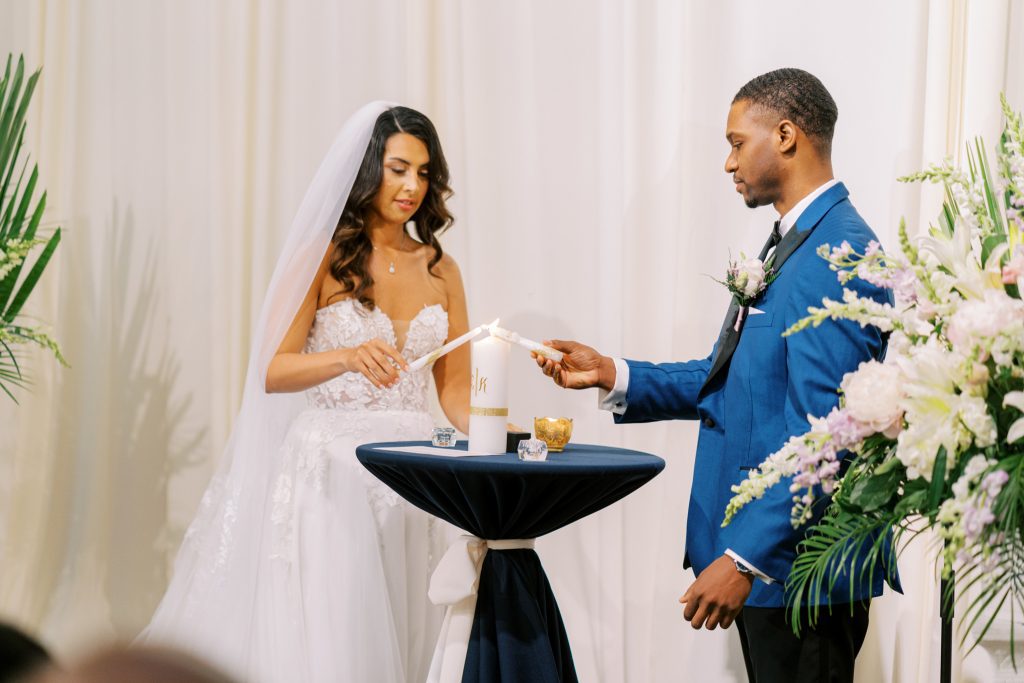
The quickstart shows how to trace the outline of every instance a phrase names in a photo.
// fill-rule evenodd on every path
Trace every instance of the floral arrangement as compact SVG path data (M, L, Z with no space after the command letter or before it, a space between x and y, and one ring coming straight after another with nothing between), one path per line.
M925 529L933 529L943 541L942 577L951 580L944 598L951 604L954 592L968 603L963 624L980 629L979 641L1004 606L1012 615L1024 607L1024 300L1024 123L1002 98L1006 126L997 149L997 176L991 170L981 139L968 148L966 170L947 162L899 180L943 183L947 192L942 214L926 235L912 242L902 222L899 230L901 254L883 252L875 242L857 254L847 242L818 250L844 285L855 277L892 290L895 304L878 303L845 289L842 302L829 300L783 334L795 334L828 320L849 319L890 333L885 360L865 362L841 381L839 405L828 415L810 418L810 431L791 439L734 489L724 523L773 485L788 485L793 494L792 521L795 528L811 522L786 585L795 630L800 628L801 612L809 606L812 623L823 591L835 585L831 568L850 561L854 572L866 572ZM891 528L893 545L882 542Z
M759 258L746 258L742 253L739 261L730 260L727 268L725 281L718 282L726 286L740 307L748 306L762 294L774 278L774 272Z
M25 173L27 162L21 162L26 113L39 76L38 70L25 79L24 59L20 57L13 73L10 55L0 85L0 390L16 401L10 387L24 385L25 378L14 351L16 344L33 343L50 350L61 363L65 364L57 343L43 330L23 323L20 316L24 305L49 262L60 241L61 233L59 227L46 238L39 235L39 228L46 203L45 191L33 204L39 169L33 166L26 182ZM38 247L43 248L30 266L30 253Z

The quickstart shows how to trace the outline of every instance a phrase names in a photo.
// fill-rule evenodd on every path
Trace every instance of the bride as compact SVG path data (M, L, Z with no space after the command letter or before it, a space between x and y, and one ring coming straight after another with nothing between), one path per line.
M445 549L442 524L404 502L357 463L354 447L365 442L427 439L433 425L427 411L428 369L407 373L407 363L468 329L464 290L456 263L443 253L437 238L453 221L445 206L449 174L435 129L426 116L407 108L372 102L348 120L314 178L295 218L268 290L251 354L243 403L224 456L182 544L170 586L142 639L189 648L244 680L266 683L362 681L397 682L425 680L443 613L426 599L430 571ZM440 403L450 422L467 432L470 377L467 345L440 359L432 368Z

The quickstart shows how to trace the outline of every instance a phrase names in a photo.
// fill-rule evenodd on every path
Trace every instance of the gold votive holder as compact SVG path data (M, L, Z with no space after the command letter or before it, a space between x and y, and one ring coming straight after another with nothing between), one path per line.
M537 417L534 421L534 433L536 438L546 442L549 452L561 452L570 440L572 432L573 422L571 418Z

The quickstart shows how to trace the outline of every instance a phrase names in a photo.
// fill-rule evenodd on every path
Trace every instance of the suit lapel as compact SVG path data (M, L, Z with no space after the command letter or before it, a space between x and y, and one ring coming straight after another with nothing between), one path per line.
M783 236L770 260L772 270L777 274L786 261L801 246L828 211L836 204L848 196L848 192L843 183L837 183L819 197L800 215L792 228ZM734 299L729 308L719 337L711 367L701 390L705 389L728 363L738 344L740 332L735 330L735 323L739 313L739 305Z
M718 339L715 356L707 378L702 386L706 386L731 357L738 343L739 332L735 329L740 307L735 298L730 305Z
M783 236L769 262L772 271L778 273L784 263L797 249L807 238L811 234L811 230L801 231L795 226Z

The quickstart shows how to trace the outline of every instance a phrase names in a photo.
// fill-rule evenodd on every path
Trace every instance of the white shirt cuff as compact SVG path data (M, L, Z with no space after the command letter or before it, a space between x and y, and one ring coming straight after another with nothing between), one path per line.
M626 399L629 381L629 366L623 359L613 358L616 370L616 377L615 384L610 392L599 388L598 403L599 409L606 410L621 415L625 413L627 408Z
M730 549L726 549L725 554L734 560L739 562L747 568L751 570L755 577L767 584L771 584L775 581L759 570L736 553Z

